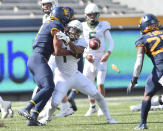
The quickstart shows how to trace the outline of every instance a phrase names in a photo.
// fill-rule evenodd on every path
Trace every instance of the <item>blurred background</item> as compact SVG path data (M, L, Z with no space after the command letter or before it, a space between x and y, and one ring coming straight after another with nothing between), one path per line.
M31 96L32 92L35 87L35 84L31 75L26 65L27 61L30 56L32 52L32 43L42 23L42 18L43 14L40 2L40 0L0 0L0 95L11 100L17 100L21 99L28 100ZM68 6L74 9L76 18L84 18L84 8L88 3L93 2L97 4L101 10L100 20L105 20L110 22L112 28L111 33L115 43L115 47L110 58L108 62L108 70L106 79L105 83L105 87L107 92L110 92L105 94L109 96L116 95L126 95L126 89L132 77L132 72L136 57L136 53L135 42L138 38L140 34L137 26L139 22L140 17L147 13L151 13L157 16L162 26L163 22L163 7L162 9L163 1L161 0L58 0L58 4L61 6ZM143 88L147 77L153 67L149 59L145 59L142 72L138 81L138 86L134 89L143 94ZM112 64L114 64L120 69L120 73L114 71L111 67Z

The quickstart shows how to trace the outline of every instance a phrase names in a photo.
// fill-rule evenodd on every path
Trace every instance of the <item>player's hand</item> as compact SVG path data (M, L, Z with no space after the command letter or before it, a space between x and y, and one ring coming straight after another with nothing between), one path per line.
M127 94L130 94L132 90L133 87L134 89L134 87L137 83L137 81L138 77L133 77L133 78L129 84L127 90Z
M65 33L61 32L57 32L57 34L56 34L58 39L62 40L66 42L66 44L67 46L70 41L70 39Z
M86 58L91 64L92 62L93 64L94 60L92 55L86 55L85 59Z

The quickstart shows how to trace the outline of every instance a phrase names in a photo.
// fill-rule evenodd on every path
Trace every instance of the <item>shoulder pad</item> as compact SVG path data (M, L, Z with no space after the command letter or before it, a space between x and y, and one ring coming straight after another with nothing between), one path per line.
M100 23L105 30L110 30L111 28L110 23L106 21L100 21Z

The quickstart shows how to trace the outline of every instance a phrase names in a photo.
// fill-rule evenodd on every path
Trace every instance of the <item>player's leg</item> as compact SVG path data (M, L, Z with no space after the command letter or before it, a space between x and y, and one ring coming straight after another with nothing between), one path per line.
M55 56L51 55L49 59L48 64L50 67L52 71L53 72L54 72L55 68ZM37 94L35 93L39 92L39 90L40 90L38 86L36 86L33 92L32 97L32 98ZM55 74L53 74L53 75L54 75Z
M60 104L62 100L66 95L68 91L68 88L69 84L68 84L62 79L64 81L60 81L60 79L58 76L55 80L56 85L54 90L52 96L51 106L47 106L46 108L47 112L46 116L40 120L38 121L41 123L46 124L50 121L52 120L52 114L58 109L58 105ZM66 80L68 80L67 78Z
M81 92L94 98L97 102L107 120L107 123L116 123L116 122L111 116L109 110L107 106L107 104L103 96L99 93L94 84L83 75L79 72L80 73L77 73L75 79L79 86L76 87L76 89L77 89Z
M147 95L146 91L144 94L144 100L142 101L141 114L141 120L138 126L135 127L136 130L147 129L147 124L146 126L147 121L148 113L151 107L151 100L152 96Z
M104 83L106 75L107 70L107 66L106 62L101 63L103 62L99 63L98 69L97 72L97 81L98 91L104 96L105 96L105 92ZM103 113L99 107L99 109L97 115L99 116L103 115Z
M53 76L55 76L55 69L56 65L55 60L55 56L53 55L51 55L49 59L48 64L50 67L53 73ZM39 115L39 118L42 118L46 116L47 112L46 108L44 109L42 110ZM35 95L39 90L38 85L37 88L35 88L32 96L35 96ZM45 106L46 107L46 106L50 106L51 108L51 98L50 98ZM55 115L54 113L53 116ZM38 91L37 89L38 87ZM33 98L34 97L32 97L32 98Z
M86 60L85 61L83 73L83 75L87 77L92 83L94 83L96 75L96 73L95 66ZM97 112L97 107L96 106L95 99L89 96L88 97L90 104L90 106L88 110L85 115L86 116L90 116L94 113Z
M40 90L32 99L27 105L25 108L18 110L19 114L27 118L28 119L36 122L39 114L42 110L47 102L51 96L54 89L53 74L51 70L44 57L38 53L33 53L31 57L29 58L28 62L28 66L33 75L34 79L36 83L40 88ZM33 111L32 115L31 117L30 112L33 107L35 107L34 112ZM38 125L38 123L35 124Z
M71 91L69 95L68 96L68 101L70 102L71 106L71 108L75 111L77 111L77 107L74 99L75 99L76 95L80 92L79 91L75 89L71 89Z
M68 101L69 101L71 105L71 109L72 107L74 111L77 111L77 107L75 101L74 100L76 96L78 93L78 91L74 89L73 88L68 96ZM81 56L80 60L78 62L78 69L82 74L83 72L84 63L83 60L83 56Z
M157 96L152 97L151 102L151 106L150 110L154 110L163 109L163 105L162 107L163 103L163 96L161 95ZM130 110L133 111L140 111L141 107L141 104L136 105L130 106Z
M152 72L149 76L148 75L146 86L145 84L145 89L144 98L142 102L141 113L141 120L138 126L134 128L137 129L147 129L147 121L148 113L151 107L151 100L156 91L158 91L161 87L161 86L158 82L159 79L162 74L161 72L157 72L154 68Z
M51 97L46 104L43 110L40 112L38 117L41 118L42 118L46 117L47 113L47 110L50 106L51 108ZM52 115L55 116L55 113ZM48 107L48 108L45 107L49 106Z
M1 116L2 119L8 118L7 117L9 113L12 118L13 116L13 112L11 108L11 102L9 101L4 101L0 95L0 104ZM9 112L10 111L12 112Z
M56 115L56 117L65 117L73 114L74 112L74 111L71 107L68 101L68 99L66 95L62 100L61 105L61 109L60 114Z
M37 85L33 91L32 95L32 99L36 94L38 91L39 93L39 89L40 90L38 86Z

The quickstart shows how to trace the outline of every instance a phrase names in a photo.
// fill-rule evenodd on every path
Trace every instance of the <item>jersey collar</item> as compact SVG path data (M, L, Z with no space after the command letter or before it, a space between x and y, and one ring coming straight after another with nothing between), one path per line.
M96 28L95 27L99 24L99 21L95 22L94 24L90 24L87 22L88 25L92 30Z

